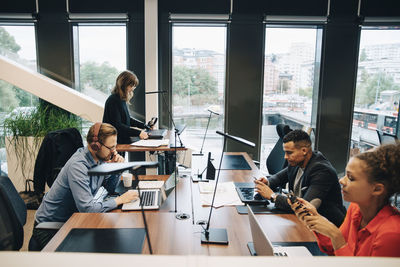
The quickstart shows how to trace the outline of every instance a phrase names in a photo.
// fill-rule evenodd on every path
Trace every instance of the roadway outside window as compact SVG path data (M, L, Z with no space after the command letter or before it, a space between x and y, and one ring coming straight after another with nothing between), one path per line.
M263 108L262 133L260 164L260 170L265 174L269 174L266 165L266 160L278 139L278 135L276 131L276 125L280 123L287 124L293 129L302 129L310 131L313 140L313 134L311 131L311 119L314 79L314 73L316 49L317 31L316 27L303 28L286 26L284 27L274 26L267 26L265 36L264 81Z
M372 28L364 27L361 31L360 47L355 101L352 132L351 149L351 155L360 151L364 151L380 144L376 130L395 135L397 131L397 125L400 95L400 30L386 27L376 27Z
M226 64L226 24L214 25L206 25L184 24L174 23L172 27L172 105L173 118L176 124L186 124L187 126L183 134L185 142L192 145L194 149L200 151L210 112L207 110L209 109L221 115L212 114L206 139L204 144L203 153L211 151L214 158L221 153L222 141L222 137L216 134L216 130L223 131L224 119L225 68Z
M25 23L23 24L4 24L0 24L0 54L5 57L36 71L37 67L36 62L36 51L35 28L33 23ZM0 80L0 126L1 130L0 137L0 173L3 175L8 173L7 168L6 153L3 126L4 119L11 116L22 114L29 112L38 105L38 98L35 96L5 81Z

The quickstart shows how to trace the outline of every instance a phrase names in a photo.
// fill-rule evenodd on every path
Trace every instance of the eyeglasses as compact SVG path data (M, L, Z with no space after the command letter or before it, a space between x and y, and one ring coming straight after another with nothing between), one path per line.
M109 147L104 144L101 142L99 142L101 145L105 147L111 151L114 151L116 148L116 146Z

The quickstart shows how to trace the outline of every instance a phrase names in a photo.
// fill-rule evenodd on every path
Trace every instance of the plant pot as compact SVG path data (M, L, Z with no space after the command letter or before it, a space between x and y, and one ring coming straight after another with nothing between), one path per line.
M5 136L5 143L7 159L8 175L15 187L18 192L25 190L25 183L27 179L33 179L34 167L37 155L40 147L44 137L21 137Z

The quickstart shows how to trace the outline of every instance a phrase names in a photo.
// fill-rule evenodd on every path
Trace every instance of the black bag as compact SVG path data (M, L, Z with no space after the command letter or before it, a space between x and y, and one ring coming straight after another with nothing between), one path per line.
M37 195L32 189L33 189L33 180L31 179L27 179L25 182L25 190L18 193L23 200L24 201L27 208L27 209L34 210L38 209L39 205L40 206L43 195L41 196Z

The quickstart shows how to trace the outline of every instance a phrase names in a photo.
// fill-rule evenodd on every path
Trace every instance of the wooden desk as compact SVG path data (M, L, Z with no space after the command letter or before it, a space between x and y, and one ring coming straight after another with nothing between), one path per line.
M154 254L191 255L211 255L250 256L246 244L252 239L247 215L238 214L235 207L224 207L213 210L210 228L226 228L228 233L229 245L202 245L200 240L202 227L195 223L201 219L208 219L209 207L202 207L199 200L199 193L197 184L192 183L189 178L181 178L177 188L177 211L190 214L191 218L187 220L176 220L174 212L169 212L174 209L174 191L159 211L145 211L149 227L150 237ZM58 232L43 251L54 251L72 228L104 228L143 227L141 212L122 212L118 210L110 213L75 213ZM272 242L306 242L315 241L314 235L300 223L293 214L269 214L267 215L256 215L268 236ZM253 170L221 170L220 181L226 181L245 182L253 180L252 176L260 173L246 153L228 153L232 154L243 154ZM147 242L142 253L148 254Z

